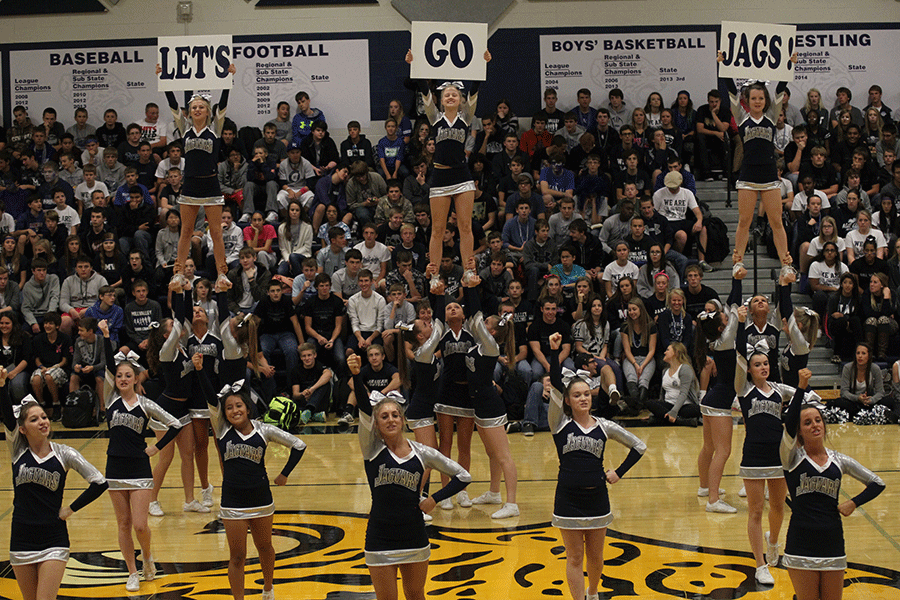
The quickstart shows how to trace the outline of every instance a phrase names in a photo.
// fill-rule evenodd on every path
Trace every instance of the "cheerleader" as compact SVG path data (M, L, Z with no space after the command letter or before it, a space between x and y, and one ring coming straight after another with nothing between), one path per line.
M228 101L225 96L214 114L207 95L195 94L189 99L187 109L191 127L186 127L187 122L178 111L174 110L178 128L183 132L185 169L180 199L183 226L179 240L177 257L173 269L175 281L182 284L186 281L183 271L185 261L190 251L193 228L187 225L195 223L200 207L204 208L209 226L219 281L227 283L227 267L221 224L221 216L224 199L217 178L217 166L221 142L216 132L221 132L225 117L224 103ZM235 74L235 65L229 65L229 73ZM157 75L162 71L157 64Z
M307 445L303 441L273 425L251 420L251 404L243 392L245 381L239 380L223 388L217 398L210 385L203 355L197 352L191 358L209 405L209 414L223 466L222 495L219 516L224 525L230 553L228 577L233 599L243 600L245 592L245 569L247 534L248 527L258 554L263 578L262 600L275 600L273 587L275 552L272 542L274 503L266 469L265 456L269 443L277 443L291 449L288 461L273 482L279 486L283 486L303 455Z
M767 342L761 341L748 358L738 355L734 385L746 428L740 470L748 503L748 533L751 549L756 560L756 581L765 585L773 585L775 581L768 569L778 564L778 539L784 516L784 507L787 489L778 452L782 434L781 416L783 403L793 395L794 387L768 381L770 370ZM762 513L767 497L769 501L769 530L762 536ZM747 328L740 327L738 331L737 348L744 348ZM743 324L747 318L748 309L742 306L738 311L738 320ZM810 400L819 398L810 391L807 395ZM763 537L766 543L765 553L763 549Z
M781 276L777 292L779 296L779 310L783 323L784 330L788 338L788 342L782 351L779 362L782 382L789 386L798 387L798 372L807 367L810 349L815 346L819 330L819 317L816 312L808 308L802 308L794 309L791 300L791 283L786 277Z
M126 585L127 592L136 592L141 588L136 565L132 527L141 547L144 581L151 581L155 578L156 570L151 551L151 533L147 525L148 509L152 495L153 477L149 458L155 455L178 435L183 424L158 405L134 390L140 369L124 357L118 364L111 342L108 321L102 320L97 325L103 335L106 364L105 382L106 386L105 407L109 438L106 473L110 496L118 524L118 543L129 573ZM145 438L151 418L168 428L155 445L146 446Z
M502 507L491 515L491 519L503 519L519 516L519 509L516 502L517 480L517 470L511 454L505 427L507 420L506 407L493 380L493 376L500 354L501 342L507 353L508 364L514 364L515 347L514 323L509 322L512 312L503 317L491 316L484 318L480 308L480 292L476 289L482 282L477 275L471 278L464 289L465 300L468 311L472 314L467 324L476 341L466 355L468 390L475 411L475 423L489 459L491 478L489 491L472 500L472 504L502 504L499 490L501 472L506 484L507 500ZM469 268L474 268L474 258L470 258Z
M464 489L472 479L466 470L434 449L419 443L407 440L403 434L405 420L401 406L402 397L392 391L387 397L373 392L374 407L368 398L361 397L359 404L359 440L372 497L365 542L365 560L378 600L397 599L397 573L402 576L405 598L424 598L430 548L422 512L428 513L441 501ZM420 498L419 491L424 469L435 468L451 477L448 484L430 497ZM359 375L361 361L357 355L347 357L347 365L355 380L355 389L364 390L364 383Z
M791 500L791 514L782 564L787 568L798 600L840 599L842 595L844 570L847 566L841 518L850 516L856 508L878 496L885 488L883 481L875 474L850 457L826 448L826 425L819 404L804 403L804 391L812 374L807 368L799 372L799 383L784 418L784 432L780 449L781 459ZM839 503L841 478L845 473L864 484L866 488L853 498Z
M9 560L23 597L27 600L50 600L56 598L69 556L69 540L66 521L74 513L97 499L109 486L101 473L73 448L50 441L50 421L41 406L29 395L17 406L12 405L7 384L8 371L0 366L0 403L7 445L12 463L14 492L11 528ZM62 506L68 469L75 469L90 485L70 505Z
M736 361L735 340L739 325L737 314L741 296L741 280L746 272L735 274L732 280L732 289L727 301L728 308L714 311L706 310L698 315L698 326L696 331L695 364L706 365L708 351L712 351L718 377L715 384L701 399L701 413L703 417L703 443L698 459L700 485L697 496L709 498L706 507L706 512L735 513L736 509L719 498L724 491L719 488L724 468L731 451L732 429L731 407L734 399L733 385Z
M555 332L549 340L551 350L549 354L551 387L548 419L560 464L553 511L552 524L560 530L566 552L566 578L573 600L597 600L599 584L603 567L603 552L606 530L612 519L606 483L614 484L641 458L646 448L645 443L617 424L591 415L592 401L590 384L577 376L564 383L560 373L558 353L562 340L561 334ZM631 449L618 469L604 471L603 456L607 440L614 440ZM584 579L585 557L587 561L588 584L586 597Z
M201 486L201 504L206 507L213 507L213 487L208 479L209 453L209 439L210 417L208 407L209 398L204 397L205 393L200 384L198 377L194 377L189 403L189 411L194 439L194 457ZM219 377L220 368L219 359L223 352L223 342L216 334L210 331L207 311L200 305L193 305L191 322L185 324L185 329L190 325L191 332L186 345L186 354L191 357L198 353L202 354L205 372L205 376L209 378L212 390L217 389L221 384ZM191 289L184 291L184 306L191 306L193 298ZM217 281L217 287L222 287L221 283Z
M433 124L431 130L435 140L434 167L430 191L431 217L432 227L429 251L430 264L440 265L443 251L443 239L451 203L455 206L460 237L460 251L463 265L468 265L475 248L472 230L472 219L475 194L475 183L468 169L465 144L476 109L478 82L473 82L467 96L463 100L464 86L460 81L446 82L436 88L440 93L440 107L436 107L432 92L425 81L418 81L419 92L422 96L428 118ZM476 274L467 267L463 277L463 283ZM439 278L436 270L431 279L432 288L439 286ZM411 50L406 54L406 62L412 64L413 56ZM484 60L489 63L492 55L485 49ZM465 101L465 110L461 105Z
M193 366L183 344L186 339L184 328L185 311L184 292L186 288L173 280L169 285L172 296L174 318L151 326L147 356L151 371L162 373L165 387L157 402L164 410L176 418L184 426L191 422L188 399L192 395ZM194 437L192 427L182 427L175 439L181 461L181 477L185 498L183 512L209 513L210 509L196 500L193 493L194 471ZM153 498L149 506L149 514L153 516L165 516L159 501L159 493L174 456L174 448L170 444L162 449L159 460L153 471ZM163 433L158 424L150 423L157 437L161 440Z
M767 349L767 355L770 367L769 381L777 382L781 381L778 370L771 367L779 364L779 357L780 329L769 322L769 315L770 305L768 297L762 293L750 298L747 304L749 309L745 332L739 332L741 339L746 340L746 345L736 345L737 349L743 353L745 357L749 358L750 354L764 343Z
M758 194L769 220L779 257L782 263L782 274L796 276L796 271L791 267L792 259L788 249L787 238L782 221L782 205L780 182L777 172L774 141L777 129L775 124L784 98L787 82L779 82L776 89L777 93L774 104L764 83L756 82L749 85L747 101L749 111L746 118L740 120L738 131L743 144L743 158L737 183L740 218L735 237L735 246L733 254L734 273L744 269L743 260ZM742 111L735 83L730 77L725 81L730 93L732 114L737 121ZM724 53L718 52L717 62L724 61ZM796 52L791 58L791 62L796 62Z

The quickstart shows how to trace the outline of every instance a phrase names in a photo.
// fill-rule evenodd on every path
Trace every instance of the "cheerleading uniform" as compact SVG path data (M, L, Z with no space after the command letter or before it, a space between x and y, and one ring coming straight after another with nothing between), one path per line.
M475 423L480 428L504 427L508 421L505 403L498 393L494 384L493 377L500 353L499 344L486 328L480 308L480 291L475 288L465 287L464 292L466 305L474 314L468 321L468 329L473 335L475 343L468 351L466 358L468 388L474 409ZM514 325L509 323L509 328Z
M440 387L441 364L434 356L435 351L444 333L444 324L436 318L433 322L431 335L414 353L415 357L411 364L415 385L409 405L406 411L406 416L409 426L412 430L434 426L434 407L433 392Z
M136 395L135 405L129 405L115 387L116 364L110 339L104 336L104 348L106 355L106 385L110 388L105 400L106 414L109 436L107 454L106 479L111 490L130 490L153 489L153 479L150 460L145 451L146 445L145 438L151 419L169 428L165 434L155 445L159 451L176 437L182 426L179 420L172 416L156 403L141 395Z
M558 362L558 352L551 351L547 356L550 363L551 388L548 421L560 462L552 520L553 526L562 529L594 529L605 528L613 521L610 506L603 460L606 442L613 439L631 449L615 473L621 478L641 458L646 448L645 443L616 423L601 418L593 417L593 425L587 430L563 412L564 390Z
M758 121L748 114L741 121L738 127L738 132L743 144L743 158L736 188L757 191L780 189L780 182L777 174L775 148L774 142L777 131L775 124L780 113L787 82L779 82L776 91L776 97L769 110ZM730 96L732 113L736 118L743 113L733 79L728 78L726 82Z
M421 482L425 469L435 469L451 477L450 483L430 496L438 503L463 490L471 481L471 475L458 464L431 447L409 440L410 452L404 457L397 456L385 445L376 429L370 400L363 398L359 405L359 419L358 436L372 498L365 540L365 562L368 567L406 564L427 561L430 557L430 546L422 512L419 507ZM354 378L356 388L361 389L362 382L358 375Z
M800 389L794 395L785 417L784 430L780 450L781 459L791 499L791 513L782 565L790 569L830 571L847 569L841 516L838 510L841 479L845 473L867 486L852 500L858 507L878 496L885 489L882 479L852 458L826 448L828 458L825 465L820 465L811 459L796 439L804 395Z
M799 382L799 370L807 368L810 349L809 342L799 328L795 317L791 299L791 285L778 286L779 302L779 309L781 317L787 321L788 326L789 342L782 351L779 362L782 381L795 388Z
M160 367L165 385L164 391L157 402L165 411L176 418L183 425L187 425L191 420L187 398L191 397L193 379L192 375L194 370L191 358L187 355L183 345L185 308L183 295L178 293L172 295L173 311L173 319L172 330L163 344L159 353ZM154 420L150 427L155 431L160 431L166 428Z
M708 345L712 351L718 374L716 382L701 401L701 414L705 416L731 416L731 408L734 397L734 383L737 355L735 351L735 342L739 326L743 327L738 320L737 313L741 297L742 284L740 280L732 279L732 290L727 300L728 322L725 328L717 339Z
M764 344L770 367L770 381L780 381L779 371L775 367L779 360L779 350L780 330L768 321L762 331L751 321L747 323L743 333L739 330L736 345L737 350L744 349L747 359L756 350L762 350ZM743 338L744 343L740 342Z
M473 418L475 414L468 388L469 370L467 363L468 352L476 345L475 337L470 333L469 320L466 320L457 335L449 326L444 325L444 334L438 344L438 349L441 353L443 367L438 390L438 400L434 406L434 412L459 417ZM434 315L442 314L442 301L438 300L438 305L433 310Z
M473 82L467 98L465 115L459 113L451 123L445 113L439 112L435 104L433 95L424 81L419 81L419 90L425 104L427 117L432 124L431 131L435 141L434 166L430 190L430 198L453 196L464 192L475 191L474 179L469 171L465 147L470 128L469 124L475 116L478 82Z
M0 402L7 445L12 463L12 481L14 488L13 509L11 525L9 563L14 566L39 563L50 560L66 562L69 557L69 539L66 521L59 518L68 470L73 469L89 482L89 487L69 505L76 512L98 498L107 489L108 484L102 474L72 447L49 441L50 451L45 457L38 457L32 452L24 435L20 432L9 395L9 382L0 389Z
M269 443L273 442L290 448L290 456L280 474L288 477L301 459L307 445L295 436L273 425L251 420L252 431L245 435L235 429L227 420L224 413L224 401L233 391L227 386L219 397L214 393L204 370L197 375L204 389L204 395L209 399L209 414L223 466L223 481L219 517L224 520L247 520L274 515L274 505L265 464L265 454ZM244 397L245 404L248 399Z
M218 390L222 386L219 374L221 369L219 359L223 351L223 342L215 334L213 328L208 327L208 331L199 339L193 332L189 335L186 346L186 353L190 357L199 352L203 357L203 371L209 379L213 390ZM208 399L203 397L203 390L195 376L193 383L191 395L189 399L189 412L192 419L210 419L207 403ZM186 307L193 305L191 293L187 291L184 299ZM186 323L184 328L189 329L190 325Z
M216 133L208 126L197 132L191 125L178 107L174 95L167 96L178 129L183 132L184 154L184 178L179 203L203 206L224 205L224 198L218 182L218 158L220 153L221 141ZM225 89L219 103L213 109L212 128L220 132L224 123L228 94Z

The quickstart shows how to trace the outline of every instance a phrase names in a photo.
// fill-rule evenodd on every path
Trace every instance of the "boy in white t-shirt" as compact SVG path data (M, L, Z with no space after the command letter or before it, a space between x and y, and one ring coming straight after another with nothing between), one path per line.
M58 190L54 192L53 200L55 204L55 209L59 218L58 224L66 229L69 235L77 235L78 226L80 225L80 218L76 210L66 204L66 194L62 190Z
M0 199L0 236L4 237L16 230L15 221L11 214L5 212L5 203Z
M707 232L703 222L703 218L694 194L688 189L681 187L683 180L681 173L677 171L670 171L664 178L664 187L656 191L653 195L653 204L656 211L667 220L674 234L672 249L683 254L688 243L689 235L697 235L699 240L698 255L702 269L706 272L713 271L712 267L705 261L705 254L703 250L707 243ZM696 219L693 223L686 217L689 210L693 213Z
M185 161L183 157L183 148L180 141L174 141L169 144L167 148L167 158L159 162L155 173L156 181L156 192L160 190L165 182L170 168L177 167L184 173Z
M75 197L81 204L82 211L92 208L93 204L91 199L94 191L102 191L105 198L110 195L108 188L103 182L97 181L97 168L93 165L85 165L83 170L84 182L78 185L75 189Z
M796 220L807 209L809 197L814 195L818 197L822 200L822 210L831 209L831 205L826 195L821 191L815 189L815 181L811 175L804 175L800 182L802 190L795 195L791 208L793 220Z
M390 249L382 243L377 241L377 229L373 223L368 223L363 226L362 233L364 241L357 244L354 248L360 252L362 256L362 268L370 270L373 275L375 289L384 289L384 279L387 275L388 267L391 257Z

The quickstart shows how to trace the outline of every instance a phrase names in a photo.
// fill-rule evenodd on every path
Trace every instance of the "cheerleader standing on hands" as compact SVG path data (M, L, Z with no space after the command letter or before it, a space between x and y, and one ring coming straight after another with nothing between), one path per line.
M431 218L432 228L429 249L429 263L440 266L443 249L443 238L446 227L451 202L455 204L460 240L460 252L463 265L467 265L474 252L472 224L475 189L474 179L468 169L465 144L476 109L478 82L472 83L463 107L464 86L460 81L447 82L437 87L440 94L440 113L435 104L432 92L425 81L419 81L419 92L422 96L427 116L432 124L432 135L435 139L434 166L430 191ZM440 285L436 268L431 280L432 289ZM467 267L462 279L464 283L476 273ZM492 55L486 49L483 60L490 62ZM411 64L413 60L411 49L406 56L406 62Z
M19 406L12 406L7 383L8 371L0 366L0 409L5 429L5 436L11 459L14 490L9 559L24 600L56 600L69 556L69 540L66 521L74 513L94 501L107 489L108 485L102 474L73 448L50 441L50 422L43 408L29 394ZM74 469L91 485L69 505L63 507L63 497L68 469Z
M151 533L148 526L148 509L153 493L153 475L149 459L177 437L182 427L182 423L154 402L136 392L135 385L139 372L137 367L126 359L117 365L106 319L97 324L103 335L106 361L106 383L105 406L109 437L106 477L118 527L118 543L129 573L125 589L130 592L138 592L140 585L134 553L133 528L142 550L144 581L151 581L155 578L156 570L151 551ZM151 418L168 428L155 445L148 446L144 442Z
M404 595L407 600L424 600L430 547L422 513L430 513L438 502L464 489L472 479L469 473L458 464L447 458L433 448L407 440L403 434L405 419L397 397L391 397L392 392L386 397L374 392L371 399L378 401L373 406L368 398L360 394L359 411L359 440L372 497L365 543L365 559L378 600L393 600L397 598L397 574L399 570L403 583ZM430 497L420 498L419 492L424 471L431 467L451 477L450 482ZM347 360L348 367L355 380L355 390L366 390L360 375L360 358L352 354Z
M641 457L646 449L644 442L617 424L591 415L592 399L590 385L576 376L565 386L560 374L558 353L562 340L561 334L555 333L549 339L551 351L549 355L551 386L548 419L560 464L553 511L552 524L560 529L566 552L566 578L573 600L585 599L584 571L586 558L588 579L587 600L597 600L599 584L603 567L603 552L606 530L612 519L606 483L616 484ZM612 439L631 449L618 469L604 470L603 458L606 443Z
M799 372L799 384L786 413L780 453L791 501L791 515L782 564L788 569L797 600L838 600L842 597L844 572L847 566L841 517L849 517L856 508L878 496L885 488L883 480L851 458L825 447L826 435L826 424L819 405L804 402L804 391L812 374L810 370L804 369ZM839 503L841 479L844 473L866 485L865 489L853 498Z
M794 387L798 387L799 377L798 372L807 367L810 349L815 346L819 329L819 318L816 312L807 308L794 309L791 300L791 277L781 276L777 290L779 297L779 311L784 323L784 330L788 337L788 343L783 350L779 362L782 383Z

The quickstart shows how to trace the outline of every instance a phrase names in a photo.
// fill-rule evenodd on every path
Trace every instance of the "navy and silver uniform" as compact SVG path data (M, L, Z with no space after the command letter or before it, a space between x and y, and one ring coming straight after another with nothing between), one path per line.
M736 188L756 191L778 189L780 184L776 167L776 158L774 141L777 130L775 123L780 113L787 82L779 82L774 100L768 110L757 121L742 109L733 80L727 79L726 84L729 89L732 112L736 119L744 113L744 118L739 119L738 134L742 141L744 153Z
M791 513L782 565L790 569L813 570L842 570L847 568L842 525L842 516L838 510L841 479L846 474L864 484L866 488L852 499L858 507L878 496L885 489L885 484L877 475L846 455L826 448L827 460L823 466L812 460L796 439L804 395L799 389L794 395L786 415L784 431L780 450L782 463L791 500Z
M727 300L728 323L718 338L709 345L712 351L718 375L715 383L701 401L701 413L705 416L731 416L731 408L735 396L734 389L734 382L737 354L734 349L739 326L743 327L738 320L737 313L740 301L742 286L740 280L733 279L731 292ZM706 313L701 313L700 320ZM714 314L711 318L716 318Z
M250 421L251 431L245 435L235 429L227 420L224 414L224 401L231 392L230 388L226 388L227 392L218 398L210 394L209 381L202 372L197 375L202 378L207 397L212 396L213 400L209 404L209 414L223 466L222 495L219 516L224 520L252 519L274 515L274 505L265 464L265 455L268 444L274 442L290 448L290 456L280 474L288 477L302 457L307 445L303 441L275 426L257 421Z
M444 197L475 190L474 180L469 170L465 147L477 102L477 82L472 84L471 92L468 94L464 113L460 112L452 121L436 107L433 94L425 86L425 82L420 82L420 92L424 97L427 117L432 124L431 133L435 140L434 165L429 197ZM461 101L464 95L460 90ZM438 91L438 99L442 92Z
M552 520L553 526L562 529L595 529L607 527L613 521L606 482L606 473L603 462L606 443L610 440L616 441L631 449L624 461L615 471L620 478L641 458L646 449L644 442L614 422L592 416L593 423L587 430L566 414L563 409L564 399L564 387L560 373L557 352L552 351L547 355L550 365L551 388L548 421L559 460L559 468Z
M213 390L219 389L222 385L220 377L221 366L219 364L223 349L223 342L208 325L207 332L199 337L193 333L189 335L186 345L186 353L190 357L199 352L203 357L203 371L209 379ZM189 412L192 419L209 419L209 412L207 406L208 398L204 397L203 389L195 373L192 389L192 393L189 400ZM185 305L188 306L189 292L186 292Z
M109 440L107 454L106 478L111 490L123 490L152 489L153 485L152 471L149 458L145 452L147 430L152 419L168 428L167 432L156 444L157 449L162 449L176 437L182 425L179 420L167 412L156 403L143 396L136 394L134 405L129 405L117 390L115 384L116 363L110 338L103 337L106 356L105 391L105 406Z
M185 149L184 155L185 161L184 177L179 204L208 205L221 205L225 203L217 177L217 159L219 155L221 140L207 127L198 132L192 127L185 132L183 140Z
M434 391L439 388L439 383L441 372L441 362L433 355L444 333L444 326L442 322L435 319L432 323L432 332L430 336L414 353L415 359L410 363L415 385L410 402L406 412L409 427L414 430L434 426Z
M781 317L787 321L789 342L782 351L779 362L782 381L791 386L796 387L799 382L799 371L807 367L810 350L810 345L804 334L800 330L794 312L790 296L791 285L786 286L778 286L779 299L779 309Z
M194 370L192 362L185 349L183 343L186 339L184 324L184 316L185 312L184 299L181 294L173 294L172 298L173 308L173 318L172 329L159 351L160 368L165 386L164 390L157 402L160 406L184 425L188 424L191 420L187 399L191 396ZM155 422L150 425L156 431L164 429L160 424Z
M500 354L500 347L494 337L488 332L480 308L479 289L466 287L464 292L467 308L475 314L467 321L467 327L473 335L475 343L469 350L466 357L466 365L468 369L468 387L474 410L476 425L480 428L503 427L508 422L505 403L498 393L494 384L493 376ZM514 325L509 323L509 328Z
M459 417L474 418L474 410L468 388L468 382L469 370L467 364L468 353L476 344L474 336L470 332L467 319L458 332L454 332L450 327L445 325L444 334L440 340L438 346L443 362L443 369L439 387L438 399L434 407L434 412ZM434 315L441 314L436 309Z
M67 561L69 556L69 540L66 522L58 517L62 506L67 473L72 468L89 482L89 487L69 505L76 512L97 498L109 487L102 474L72 447L49 441L50 452L42 457L37 456L30 448L24 435L20 433L9 395L9 384L0 389L0 401L6 440L12 464L12 480L14 492L9 555L10 564L16 566L43 562L48 560ZM23 410L31 403L36 403L30 394L23 403Z
M471 475L455 462L444 456L438 450L408 439L409 451L405 456L398 456L385 445L376 429L370 400L363 397L359 403L359 421L358 436L372 498L365 540L365 561L367 566L383 566L422 562L430 559L430 546L422 513L419 508L422 477L426 469L434 469L451 477L450 482L431 496L438 503L463 490L471 481ZM355 383L358 390L362 382Z
M747 358L755 351L765 349L770 367L770 381L781 381L778 370L775 366L779 363L779 350L780 330L771 323L767 322L761 331L754 322L749 321L742 333L739 329L736 344L737 349L746 349L744 354Z

